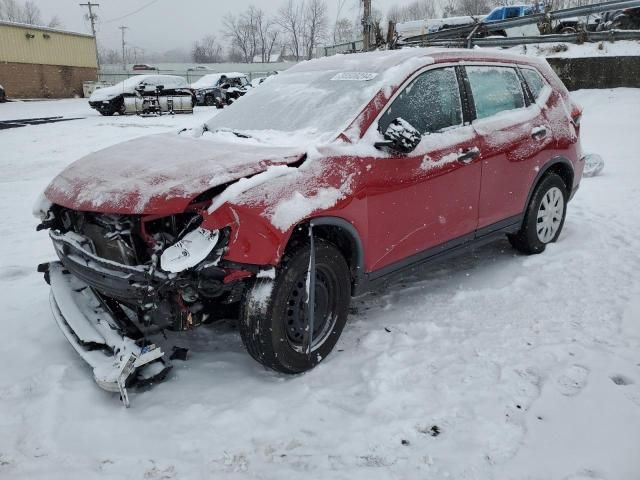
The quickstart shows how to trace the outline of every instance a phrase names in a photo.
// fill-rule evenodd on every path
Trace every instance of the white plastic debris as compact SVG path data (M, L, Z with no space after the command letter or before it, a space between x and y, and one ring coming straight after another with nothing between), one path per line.
M583 172L583 177L593 177L601 173L604 168L604 160L600 155L596 154L588 154L584 156L585 166Z
M178 273L195 266L204 260L214 248L218 242L219 234L217 230L211 231L200 228L197 229L185 235L180 241L169 247L162 253L160 261L162 270L173 273Z

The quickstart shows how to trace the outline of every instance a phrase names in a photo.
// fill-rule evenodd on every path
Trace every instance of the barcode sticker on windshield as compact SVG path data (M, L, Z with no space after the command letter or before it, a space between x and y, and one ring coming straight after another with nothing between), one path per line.
M334 76L331 80L334 81L368 81L374 79L378 75L377 73L363 72L343 72Z

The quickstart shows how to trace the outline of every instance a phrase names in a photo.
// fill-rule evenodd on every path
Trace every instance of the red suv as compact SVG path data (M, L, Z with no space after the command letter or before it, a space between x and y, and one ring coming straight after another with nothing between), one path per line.
M105 388L118 390L127 382L157 378L170 368L162 347L148 339L165 330L183 331L222 317L237 316L242 339L249 353L260 363L281 372L298 373L312 368L333 350L347 319L350 299L381 285L393 276L506 235L515 248L526 253L540 253L561 234L567 203L578 189L583 167L579 144L580 108L573 102L564 86L544 61L493 52L426 49L411 49L325 58L299 64L256 89L197 129L145 137L101 150L69 166L48 187L38 210L60 260L39 266L52 288L51 304L57 323L78 352L93 366L96 379Z

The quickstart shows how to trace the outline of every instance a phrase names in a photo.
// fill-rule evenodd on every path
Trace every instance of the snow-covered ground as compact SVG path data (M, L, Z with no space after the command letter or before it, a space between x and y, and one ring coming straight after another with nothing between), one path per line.
M124 409L116 397L97 388L89 371L58 330L49 314L48 289L34 266L55 256L46 233L37 233L30 211L34 200L51 178L69 162L87 153L133 137L180 128L208 119L216 111L198 107L194 116L147 118L98 116L81 100L0 104L0 120L54 115L83 116L83 120L0 131L0 479L245 479L434 479L637 480L640 475L640 149L640 90L576 91L575 97L585 108L582 133L585 150L602 154L607 164L603 175L585 180L571 205L561 240L540 256L528 257L515 254L505 241L485 247L354 302L353 311L336 351L311 373L291 377L264 370L244 352L237 331L230 322L202 328L184 336L192 357L186 362L177 362L168 380L150 390L131 394L132 409Z
M564 42L520 45L504 49L502 48L496 48L496 50L548 58L552 57L565 58L594 57L603 57L618 56L622 57L631 56L638 56L640 53L640 41L634 40L620 40L613 42L609 41L593 42L588 42L581 44L562 43Z

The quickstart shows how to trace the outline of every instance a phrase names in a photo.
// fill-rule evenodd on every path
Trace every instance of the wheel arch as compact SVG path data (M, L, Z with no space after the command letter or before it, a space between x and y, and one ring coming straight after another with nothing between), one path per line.
M349 266L351 277L352 295L356 295L363 283L364 277L364 247L359 232L353 224L346 220L339 217L325 216L308 219L294 227L293 232L288 241L285 250L287 250L299 240L307 236L311 226L314 237L321 238L330 242L336 246L343 255Z
M555 173L559 175L565 184L567 189L567 193L570 197L572 191L575 174L573 166L567 158L560 156L553 158L542 167L539 170L529 191L525 205L525 209L527 208L536 189L544 177L551 173Z

